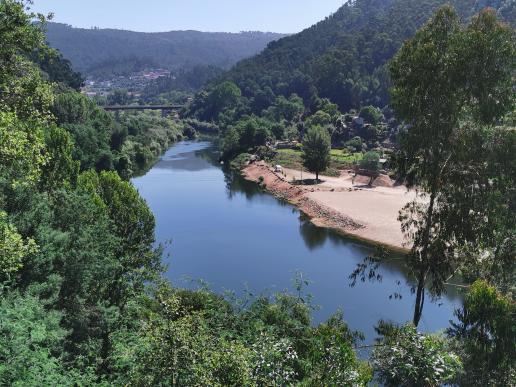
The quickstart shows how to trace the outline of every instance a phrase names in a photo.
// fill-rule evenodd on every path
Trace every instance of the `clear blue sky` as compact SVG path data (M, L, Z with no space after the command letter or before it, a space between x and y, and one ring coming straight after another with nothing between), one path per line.
M235 32L253 30L289 33L301 31L334 12L343 4L345 0L34 0L33 10L42 13L54 12L54 21L86 28L97 26L101 28L115 28L149 32L192 29L203 31L216 31Z

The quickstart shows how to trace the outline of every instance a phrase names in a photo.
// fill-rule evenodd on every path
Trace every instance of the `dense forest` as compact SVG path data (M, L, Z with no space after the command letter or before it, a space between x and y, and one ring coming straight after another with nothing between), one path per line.
M454 6L462 23L466 23L481 9L492 7L500 19L514 27L516 23L516 3L507 0L493 1L455 0L450 2L442 0L357 0L348 2L328 18L301 32L270 43L262 53L241 62L211 82L196 95L187 113L190 117L218 125L224 140L225 157L230 158L241 152L274 140L300 140L307 129L315 125L326 127L330 134L332 146L355 152L379 149L383 142L397 143L399 132L404 129L401 121L397 120L391 107L389 90L392 86L389 62L407 39L417 31L441 5L449 3ZM357 115L364 120L364 124L355 125Z
M417 283L414 323L402 327L379 321L378 336L370 362L358 360L355 350L361 343L361 334L350 330L339 312L320 325L312 324L312 308L301 278L295 279L293 292L232 301L203 288L193 291L176 288L164 279L161 248L155 246L155 222L153 214L128 179L174 141L187 134L189 126L224 127L223 150L234 155L265 142L269 136L298 136L303 126L329 129L342 106L317 97L317 113L304 118L307 100L301 89L281 95L273 82L261 102L235 83L225 81L199 94L192 108L194 117L184 124L150 114L124 115L117 120L76 91L81 78L58 52L45 45L44 17L30 13L24 0L0 0L0 252L0 384L26 386L61 385L282 386L365 386L373 377L389 386L431 386L455 384L466 386L511 385L515 376L514 274L515 148L513 75L516 55L514 30L499 23L495 12L484 11L463 25L452 7L441 8L424 27L405 43L389 65L396 118L411 124L400 138L398 175L410 185L418 186L431 197L427 210L414 205L405 209L405 227L416 229L413 248L406 262ZM422 312L426 286L439 296L448 277L459 271L470 284L462 307L456 311L457 321L446 333L424 334L417 331L418 314ZM380 258L373 257L356 271L356 278L372 279ZM359 113L370 122L380 121L383 113L372 105ZM359 1L342 9L314 30L367 2ZM272 51L286 42L273 43L263 55L273 57ZM232 77L251 62L244 62L226 76ZM281 69L283 81L296 72ZM318 50L303 55L326 56ZM248 114L251 105L261 116ZM278 53L277 63L287 59Z
M223 69L213 66L198 65L186 68L181 68L172 72L170 76L166 77L161 77L150 82L143 90L141 94L140 100L145 103L180 102L182 97L190 98L196 92L207 84L215 79L223 73Z
M455 7L462 20L466 20L484 7L495 7L502 19L516 25L516 4L509 0L480 1L476 0L356 0L350 1L326 19L299 33L273 42L259 55L242 61L221 77L219 83L232 80L240 89L248 111L258 115L266 108L272 105L276 97L283 96L287 98L294 94L302 98L306 107L315 112L319 98L327 98L338 106L342 112L368 105L373 105L382 108L388 104L390 83L387 63L394 55L406 39L414 35L415 31L422 26L439 6L449 3Z
M194 31L175 31L159 33L144 33L120 30L94 28L90 29L74 28L65 24L53 23L46 23L46 35L49 45L61 51L65 57L71 61L75 69L88 76L93 76L99 78L108 78L118 75L124 75L150 68L161 68L176 69L188 66L203 65L209 65L222 68L228 68L243 58L249 57L263 50L269 42L281 38L283 34L254 32L230 33L209 33Z

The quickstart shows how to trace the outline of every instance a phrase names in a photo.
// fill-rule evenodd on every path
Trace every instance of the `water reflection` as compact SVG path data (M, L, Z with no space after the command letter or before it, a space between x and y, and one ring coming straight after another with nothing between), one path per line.
M174 152L168 151L152 169L167 169L171 170L195 172L208 169L214 165L212 153L213 153L212 149L209 143L202 142L196 143L184 142L182 148L181 146ZM197 157L191 157L192 150Z
M306 216L302 215L300 217L300 225L299 230L305 244L309 250L313 251L319 247L323 247L329 237L330 230L326 229L317 227L312 224Z

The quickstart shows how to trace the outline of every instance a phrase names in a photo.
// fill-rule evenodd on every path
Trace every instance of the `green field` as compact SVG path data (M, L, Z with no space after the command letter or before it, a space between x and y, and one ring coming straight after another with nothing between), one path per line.
M340 170L348 169L362 158L362 153L358 153L352 154L342 150L336 149L332 149L330 153L331 160L330 161L330 167L322 174L329 176L340 176ZM301 151L293 149L280 149L272 160L273 163L287 168L296 169L301 169L302 165Z

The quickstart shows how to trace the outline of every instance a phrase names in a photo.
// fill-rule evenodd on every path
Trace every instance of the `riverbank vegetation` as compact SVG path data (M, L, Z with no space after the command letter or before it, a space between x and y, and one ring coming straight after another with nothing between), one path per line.
M74 144L73 155L80 163L82 170L94 169L98 171L105 170L117 170L121 176L128 177L133 173L141 170L154 160L173 142L181 138L183 134L183 126L173 120L159 117L153 114L139 113L120 113L117 120L109 113L97 106L95 102L80 94L57 85L55 89L51 112L57 125L67 130Z
M145 114L125 114L117 121L66 84L67 76L49 76L30 58L34 51L48 49L36 18L44 23L44 16L31 14L24 1L0 0L0 333L0 384L11 385L299 385L303 386L366 385L375 373L387 385L508 385L515 379L514 297L514 148L514 128L500 126L506 113L513 112L514 31L499 23L493 11L483 11L464 27L450 7L443 8L402 49L391 64L396 116L411 126L403 132L397 166L401 177L430 195L430 205L423 208L416 203L406 208L404 228L415 244L406 261L417 281L414 324L400 327L380 321L371 363L359 361L354 348L360 345L361 334L350 331L341 312L316 327L311 320L312 306L304 293L304 281L296 279L295 292L240 300L225 298L203 288L196 291L177 289L162 278L161 248L155 246L155 222L153 214L128 179L132 173L182 135L182 127L172 121ZM325 130L324 145L355 138L355 130L368 137L363 148L374 147L383 132L379 110L369 108L346 118L338 110L356 106L342 100L331 102L331 85L321 78L321 98L307 99L303 92L306 78L294 71L279 74L289 97L275 95L280 86L253 89L252 75L243 70L253 62L244 62L232 74L244 74L248 89L228 81L198 95L191 108L192 116L222 128L222 150L231 157L270 140ZM435 296L442 293L444 283L457 271L472 282L454 325L443 336L417 333L427 285ZM333 46L332 57L320 51L312 38L300 57L315 56L319 67L348 52ZM380 257L374 257L355 274L365 280L375 277ZM360 25L365 21L352 5L346 5L330 21L349 14ZM328 21L300 35L302 39L326 28ZM369 58L381 44L375 40L362 58ZM290 38L269 47L274 52L294 41ZM315 114L306 115L307 107L315 107ZM357 117L371 121L367 128ZM359 100L369 101L370 91ZM362 144L347 143L354 150Z

